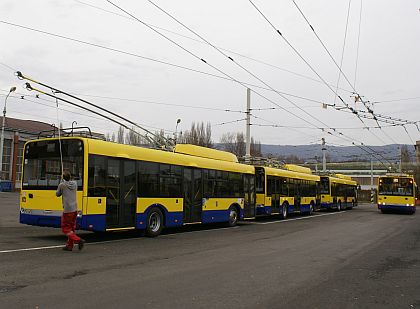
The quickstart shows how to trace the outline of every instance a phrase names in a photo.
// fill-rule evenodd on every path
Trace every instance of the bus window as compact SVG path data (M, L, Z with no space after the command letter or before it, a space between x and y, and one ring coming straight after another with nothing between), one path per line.
M412 196L413 194L413 183L411 179L409 178L401 178L385 177L380 179L379 186L379 194L382 195L408 196Z
M89 155L88 174L88 196L97 197L102 197L106 196L106 157L102 156L94 155Z
M23 181L22 185L23 189L42 190L49 190L56 189L61 179L61 153L62 155L62 161L64 170L68 170L77 182L79 191L83 189L83 167L84 149L82 140L65 139L61 141L61 148L58 140L46 141L40 141L26 145L24 152L25 157L23 171Z
M328 177L321 177L319 185L319 193L322 194L330 194L329 181Z
M255 168L256 178L256 184L255 182L256 189L256 193L264 193L265 191L265 176L264 169L262 168Z
M159 181L158 183L159 175L159 163L143 162L139 162L139 178L138 176L139 182L139 187L138 191L140 197L159 197Z

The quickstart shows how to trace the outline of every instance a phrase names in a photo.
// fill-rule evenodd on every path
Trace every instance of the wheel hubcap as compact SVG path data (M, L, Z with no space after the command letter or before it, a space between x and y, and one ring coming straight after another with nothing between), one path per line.
M232 223L235 223L237 220L237 212L235 210L231 210L230 213L230 219Z
M149 219L149 225L150 229L154 232L158 231L160 227L160 216L156 213L152 213Z

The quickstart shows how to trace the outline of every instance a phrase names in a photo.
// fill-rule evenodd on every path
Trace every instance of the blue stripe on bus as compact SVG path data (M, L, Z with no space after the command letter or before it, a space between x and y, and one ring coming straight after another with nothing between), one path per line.
M259 215L271 215L272 211L272 207L270 206L257 206L256 209L256 213L257 217Z
M380 205L379 203L378 208L379 209L395 211L400 211L415 212L416 210L416 206L397 205L388 204L386 205Z
M320 203L320 207L326 209L331 209L336 207L337 206L333 203Z
M25 224L39 226L51 227L60 228L61 226L61 216L48 216L38 215L24 214L20 213L20 223ZM106 227L106 215L85 215L81 218L77 218L77 228L80 229L94 231L105 231Z
M24 224L40 226L53 227L61 227L61 217L59 216L48 216L36 215L26 214L20 213L20 223Z

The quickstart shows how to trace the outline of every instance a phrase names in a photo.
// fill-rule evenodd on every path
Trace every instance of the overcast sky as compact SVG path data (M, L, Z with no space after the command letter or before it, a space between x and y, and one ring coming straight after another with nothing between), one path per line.
M414 125L407 126L408 135L401 126L366 130L377 125L374 120L365 119L364 123L348 110L323 109L320 102L344 106L334 95L340 72L301 15L292 0L276 1L253 0L255 5L330 86L326 85L274 30L248 0L213 1L159 0L154 2L236 61L244 70L159 10L148 1L111 0L116 4L178 44L172 43L138 21L133 19L106 1L94 0L52 0L24 1L2 0L0 4L0 20L91 43L123 52L117 52L55 37L0 23L0 100L3 107L4 97L12 85L18 87L17 93L8 100L7 116L57 123L57 114L51 99L43 96L39 99L34 98L35 93L23 90L23 83L13 75L14 70L60 89L73 93L120 114L154 131L159 128L174 132L177 118L181 118L180 131L188 130L192 122L210 122L215 143L226 132L245 131L244 113L226 112L221 110L244 111L246 107L246 83L252 84L252 135L265 144L296 144L319 143L324 136L329 144L349 145L353 142L375 145L407 143L420 139L419 132ZM342 69L351 85L341 75L338 93L349 107L366 110L361 102L355 103L351 97L352 85L369 102L380 102L373 105L374 113L415 121L420 121L420 60L420 4L413 0L386 1L374 0L365 1L353 0L350 4L348 27ZM295 0L339 65L341 60L349 1ZM69 106L60 105L58 120L70 127L73 120L102 133L116 131L118 126ZM321 130L326 127L337 129L335 136ZM361 15L358 61L356 66L360 11ZM26 101L15 97L19 94L25 95ZM277 92L292 94L287 98ZM199 59L205 59L210 66Z

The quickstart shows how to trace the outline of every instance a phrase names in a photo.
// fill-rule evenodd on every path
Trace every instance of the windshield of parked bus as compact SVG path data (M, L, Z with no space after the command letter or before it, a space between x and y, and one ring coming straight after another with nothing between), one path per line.
M413 183L413 179L404 177L405 178L393 177L388 177L384 178L380 178L379 183L379 194L382 195L408 196L413 196L413 189L414 185Z
M329 182L329 178L327 177L321 177L320 182L319 189L319 193L322 194L330 194Z
M61 164L60 145L57 139L56 140L42 141L29 143L25 146L24 153L23 179L22 186L23 189L43 190L49 190L56 189L61 179ZM83 144L82 140L64 139L61 142L61 150L64 170L68 170L72 175L74 180L76 180L78 185L78 190L82 190L83 172Z

